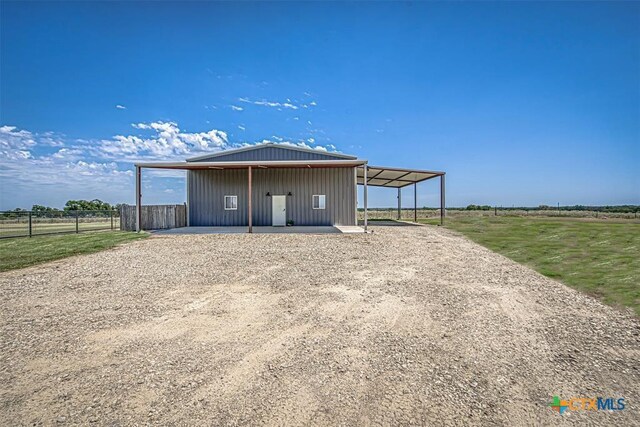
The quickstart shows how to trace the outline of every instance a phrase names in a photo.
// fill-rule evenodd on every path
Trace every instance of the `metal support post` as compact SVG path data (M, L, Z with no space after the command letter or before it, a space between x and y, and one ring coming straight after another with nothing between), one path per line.
M417 222L417 183L414 183L414 222L418 223Z
M368 169L368 165L366 162L363 166L364 171L363 173L364 195L363 193L364 199L364 226L365 232L367 231L368 221L368 214L367 210L368 200L368 188L367 181Z
M136 165L136 231L140 233L141 229L142 222L141 217L141 197L142 199L141 190L141 167Z
M247 205L248 213L248 232L252 234L252 168L250 165L248 168L248 207Z
M443 173L440 177L440 182L441 186L440 191L441 201L440 199L441 211L441 225L444 225L445 211L445 176Z

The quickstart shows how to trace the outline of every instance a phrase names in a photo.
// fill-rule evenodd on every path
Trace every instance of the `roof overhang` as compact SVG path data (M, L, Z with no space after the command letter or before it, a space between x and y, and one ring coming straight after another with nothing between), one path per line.
M159 162L135 163L135 167L155 169L190 170L213 170L259 168L263 169L272 168L328 168L357 167L357 185L364 185L364 166L368 161L357 159L354 160L327 160L261 161L225 162ZM440 176L445 176L445 172L375 166L368 166L367 185L372 186L394 188L400 188Z
M186 170L229 169L245 169L249 167L262 168L324 168L347 167L354 167L364 165L366 160L316 160L294 161L254 161L232 162L174 162L136 163L135 166L142 168L165 169Z
M440 176L444 176L446 172L411 169L396 168L377 166L368 166L367 177L367 185L372 186L396 188L400 188ZM360 186L364 184L364 167L360 166L357 170L357 182Z

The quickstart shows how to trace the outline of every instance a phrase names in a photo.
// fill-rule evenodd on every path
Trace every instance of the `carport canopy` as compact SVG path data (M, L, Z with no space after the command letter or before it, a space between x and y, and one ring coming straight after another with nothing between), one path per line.
M444 176L445 172L409 169L395 168L376 166L368 166L366 177L367 185L383 187L400 188L440 176ZM364 167L358 167L357 174L357 183L364 186L365 180L365 174Z
M371 186L393 188L397 188L397 213L398 220L401 220L402 204L401 200L402 198L401 189L412 184L414 188L414 222L417 222L418 217L417 212L417 183L431 179L436 177L440 177L440 221L442 226L444 224L445 208L445 172L412 169L394 168L379 166L371 166L366 164L357 168L356 176L357 184L364 186L364 217L365 231L367 226L367 187Z

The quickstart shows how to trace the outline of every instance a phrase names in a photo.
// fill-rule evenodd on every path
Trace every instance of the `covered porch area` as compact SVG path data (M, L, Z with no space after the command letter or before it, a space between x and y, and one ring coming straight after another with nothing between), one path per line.
M402 189L413 185L414 201L413 207L414 215L413 221L417 223L418 217L417 194L418 196L417 183L440 177L440 224L444 226L445 214L445 172L377 166L370 166L367 164L357 168L357 184L363 186L364 204L364 219L363 224L366 231L368 224L368 186L391 188L397 189L397 219L401 221L402 201Z
M256 161L174 162L140 163L136 164L136 213L135 217L136 231L142 231L143 218L142 191L142 169L161 169L193 171L243 171L236 189L240 188L246 202L243 206L238 203L238 196L228 196L236 198L232 210L243 212L244 220L237 221L233 224L203 224L195 221L191 224L191 204L189 200L190 189L187 184L187 200L186 207L187 229L192 225L204 226L202 228L191 230L203 233L252 233L256 232L269 233L309 233L333 231L338 232L354 232L358 229L348 229L338 224L351 224L357 228L357 221L355 221L356 167L365 164L364 160L353 159L341 160L272 160ZM334 178L332 188L348 188L351 195L348 203L344 198L340 198L341 192L336 191L334 206L342 206L342 216L334 221L318 221L318 225L296 221L296 226L291 226L288 220L277 224L273 221L274 227L265 225L264 221L256 220L257 216L261 211L259 205L256 209L256 187L258 196L273 198L292 197L292 192L285 190L282 195L259 189L264 181L259 178L267 171L276 170L301 171L305 173L313 171L323 171L321 170L344 171L350 179L344 180L345 173L341 173L343 179ZM301 179L297 181L308 190L314 183L316 187L324 185ZM324 212L324 201L322 207L316 208ZM333 175L325 174L324 177Z

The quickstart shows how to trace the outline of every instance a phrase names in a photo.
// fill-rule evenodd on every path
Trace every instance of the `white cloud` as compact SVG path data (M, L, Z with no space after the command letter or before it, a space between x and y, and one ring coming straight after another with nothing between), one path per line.
M17 127L4 125L0 127L0 147L5 148L27 149L33 147L36 143L34 136L31 132L24 130L17 130Z
M47 145L51 147L62 147L65 145L63 139L63 135L58 135L53 132L46 132L38 136L38 144L43 145Z
M133 163L139 161L160 161L183 160L190 156L227 149L270 142L325 151L336 151L334 146L309 146L316 143L316 138L292 141L276 135L258 142L230 143L226 132L214 129L200 132L188 132L182 129L174 122L150 122L132 123L132 133L113 136L108 139L69 140L50 132L38 134L12 126L0 126L0 183L2 187L0 194L0 209L13 208L17 206L28 207L35 203L59 206L71 198L99 198L113 202L132 202L133 176ZM145 176L154 180L172 180L178 190L184 188L175 179L184 179L184 171L150 171L145 171ZM160 195L170 185L151 186ZM182 193L177 191L172 200L180 198ZM245 125L237 125L243 130Z
M214 129L206 132L190 133L182 131L175 122L132 123L133 128L143 130L149 130L154 133L146 138L135 135L117 135L108 140L102 140L94 149L95 154L104 158L122 161L133 161L141 158L154 159L170 159L183 158L188 154L219 150L228 146L228 137L226 132Z
M244 108L239 106L231 105L230 108L235 111L243 111L244 109Z
M79 176L101 177L106 176L112 177L123 176L133 176L133 170L119 170L117 164L114 162L103 163L90 161L90 162L79 160L80 161L67 163L66 169Z
M77 148L62 148L58 150L58 151L48 157L56 159L71 161L72 160L77 160L81 159L85 155L85 151L81 149Z
M121 169L116 162L92 159L86 149L84 140L79 142L77 147L59 149L53 153L49 153L51 144L45 137L43 141L33 133L10 126L1 126L0 131L0 156L2 160L0 164L0 209L14 208L20 206L27 208L36 203L60 206L65 200L82 197L98 198L106 199L105 194L126 194L130 192L133 173L129 168Z
M0 126L0 157L7 161L11 160L28 159L32 157L31 149L36 145L35 135L28 131L24 130L19 130L14 126Z
M287 108L296 110L300 107L291 102L288 98L286 102L278 102L263 100L251 100L247 98L242 98L242 97L237 100L245 103L250 103L255 105L271 107L276 108Z
M279 144L287 145L304 148L311 149L319 151L327 152L329 150L323 146L311 146L307 144L307 143L303 141L297 142L284 141Z
M126 109L126 107L122 105L118 104L116 106L117 109L122 109L122 110Z

